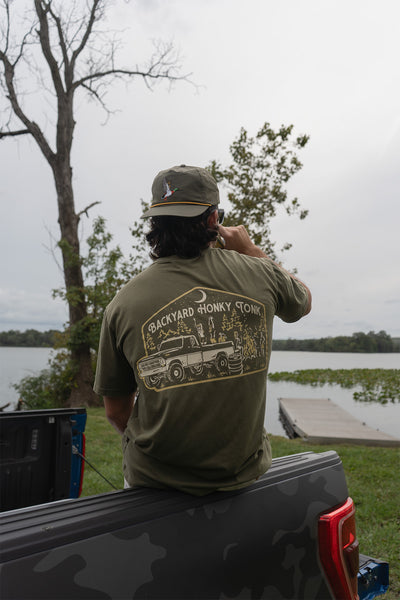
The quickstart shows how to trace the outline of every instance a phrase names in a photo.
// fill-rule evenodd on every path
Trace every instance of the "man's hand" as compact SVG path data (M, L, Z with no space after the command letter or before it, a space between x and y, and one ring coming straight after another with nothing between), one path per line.
M234 250L242 254L255 257L266 258L267 256L264 252L253 243L246 229L243 225L232 227L225 227L219 224L218 231L225 241L225 249L230 250Z
M268 255L253 243L246 229L243 225L232 227L225 227L219 224L218 229L219 234L225 239L225 250L234 250L242 254L259 258L269 258ZM312 301L311 293L308 287L299 279L279 265L277 265L293 279L300 282L306 289L308 297L308 303L304 315L306 315L311 311Z

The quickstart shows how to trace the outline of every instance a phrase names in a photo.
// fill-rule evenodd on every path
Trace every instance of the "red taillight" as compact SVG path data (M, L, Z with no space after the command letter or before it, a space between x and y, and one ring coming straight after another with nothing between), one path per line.
M358 599L357 586L357 576L359 565L359 550L355 525L355 508L352 499L348 498L346 502L339 508L320 517L318 527L320 559L328 581L336 600L354 600Z
M85 462L82 458L81 460L81 464L80 479L79 486L78 497L80 497L82 491L83 481L84 472ZM86 440L85 435L86 434L82 433L82 448L81 453L84 458L85 455L85 448Z

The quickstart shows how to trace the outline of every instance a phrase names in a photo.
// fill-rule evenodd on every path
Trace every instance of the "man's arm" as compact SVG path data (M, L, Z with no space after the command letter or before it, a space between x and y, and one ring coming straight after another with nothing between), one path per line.
M135 394L134 393L124 396L103 396L106 416L109 422L120 435L123 434L126 427L134 405Z
M246 255L261 258L267 258L273 262L271 258L253 243L245 227L242 225L235 227L225 227L219 224L218 230L225 240L225 250L233 250ZM300 282L303 285L307 292L308 298L308 302L303 317L311 311L312 299L311 293L309 289L303 282L287 271L279 265L278 266L283 270L293 279Z

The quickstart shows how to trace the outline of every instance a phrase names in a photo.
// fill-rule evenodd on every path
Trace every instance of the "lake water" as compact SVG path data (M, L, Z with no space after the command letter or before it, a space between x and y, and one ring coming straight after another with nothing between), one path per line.
M343 389L339 386L326 385L315 387L288 382L276 382L268 381L267 406L265 425L268 432L278 435L286 435L279 420L278 397L311 398L329 398L361 421L374 428L400 438L400 403L384 405L373 403L363 403L352 400L354 389ZM400 369L400 354L362 354L273 351L271 358L269 372L292 371L304 369L323 368L339 369L346 368L377 368ZM18 399L17 393L11 386L25 376L34 374L46 367L52 351L47 348L8 348L0 347L0 407L10 402L10 410L14 407Z
M18 398L18 392L11 386L15 383L17 383L24 377L37 374L41 370L48 366L48 361L53 351L48 348L22 348L0 347L0 407L10 403L9 410L14 408Z

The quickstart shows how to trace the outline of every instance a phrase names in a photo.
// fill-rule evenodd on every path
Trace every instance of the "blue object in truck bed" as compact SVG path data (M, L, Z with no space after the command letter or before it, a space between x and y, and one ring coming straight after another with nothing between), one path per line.
M384 594L387 590L389 586L389 564L386 562L371 558L364 555L360 555L359 560L358 585L358 590L359 600L373 600L376 596Z

